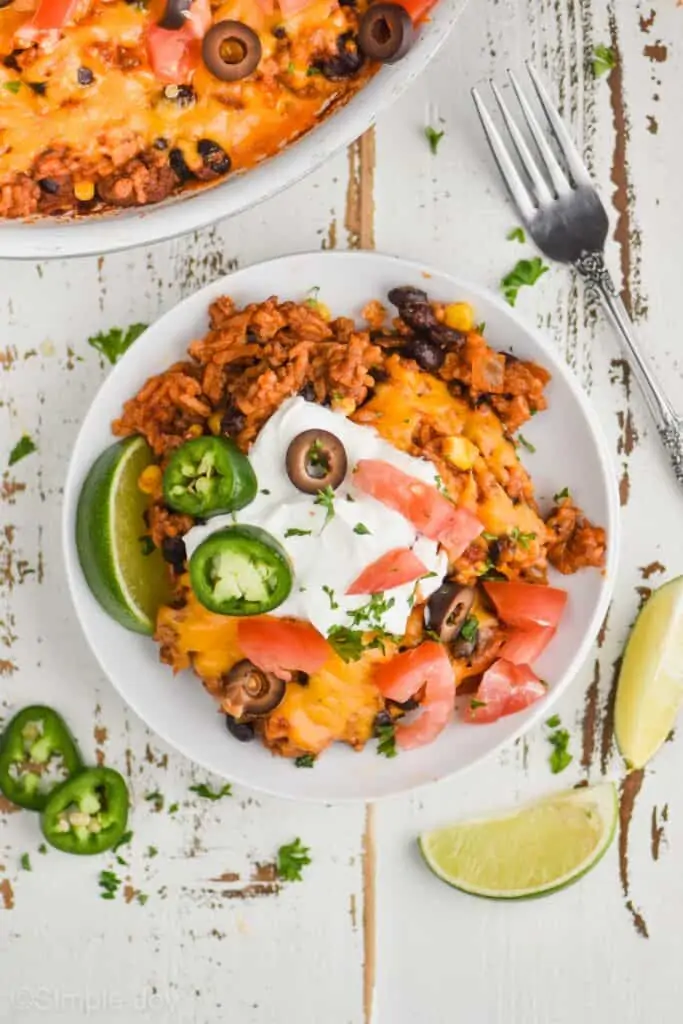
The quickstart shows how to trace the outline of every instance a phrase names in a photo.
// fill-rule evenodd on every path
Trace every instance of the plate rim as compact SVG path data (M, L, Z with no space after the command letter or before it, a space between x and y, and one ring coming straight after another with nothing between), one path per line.
M278 798L312 803L355 804L395 798L462 775L514 742L544 718L572 683L585 662L610 606L616 582L621 546L621 510L616 472L600 420L574 372L543 334L500 296L484 286L475 284L460 276L425 263L374 250L314 250L282 255L248 265L218 278L183 298L154 321L134 344L139 345L149 331L172 321L179 308L196 303L204 296L206 310L214 292L228 291L235 279L273 269L280 265L313 260L366 262L387 261L424 277L427 282L433 277L448 280L454 287L494 305L502 315L511 319L539 348L553 370L559 371L586 420L600 462L607 501L607 557L600 594L588 628L559 682L555 684L548 699L540 702L515 730L490 749L463 765L436 777L402 785L392 791L366 796L324 796L289 792L254 782L242 775L226 775L213 764L198 757L186 744L173 740L146 719L123 693L105 668L92 639L84 625L75 586L76 576L82 576L75 543L76 486L83 471L77 465L78 447L89 417L104 389L123 372L135 357L135 346L128 350L98 387L81 422L71 453L65 478L61 517L61 545L70 600L83 635L102 673L128 708L149 728L192 763L246 788Z

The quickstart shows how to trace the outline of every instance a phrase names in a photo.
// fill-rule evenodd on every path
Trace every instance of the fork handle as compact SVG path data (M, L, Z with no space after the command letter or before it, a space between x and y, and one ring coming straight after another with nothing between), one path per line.
M576 261L575 267L587 283L589 294L600 299L613 325L616 329L633 366L636 377L641 388L658 431L661 442L668 455L678 483L683 485L683 421L676 413L660 384L642 353L636 332L627 310L616 289L601 252L585 254Z

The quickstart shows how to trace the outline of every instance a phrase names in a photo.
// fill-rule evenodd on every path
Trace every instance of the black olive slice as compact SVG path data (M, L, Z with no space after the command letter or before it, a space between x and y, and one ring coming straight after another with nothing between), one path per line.
M226 728L231 735L240 742L249 742L255 738L255 729L253 723L248 721L239 721L229 714L224 717L226 717Z
M428 625L430 629L438 633L441 641L445 643L450 643L456 640L471 610L476 595L472 587L462 586L454 582L446 581L429 599L427 607L429 620Z
M238 721L267 714L280 704L285 695L286 683L273 674L264 672L246 658L235 664L224 679L221 694L221 707L226 713Z
M396 3L379 2L371 5L362 17L358 33L359 47L369 59L385 63L394 63L405 56L414 42L416 33L410 16L404 7Z
M315 494L327 488L336 489L343 481L346 475L348 463L345 449L341 441L330 432L317 429L312 429L303 432L295 437L289 445L286 455L286 467L289 478L296 488L307 494Z
M262 49L259 37L248 25L235 20L224 20L213 25L204 36L202 44L202 56L207 69L217 78L223 81L237 81L250 75L258 65L262 54Z
M182 28L187 23L186 15L191 6L191 0L166 0L164 12L158 23L160 27L169 30L177 30Z

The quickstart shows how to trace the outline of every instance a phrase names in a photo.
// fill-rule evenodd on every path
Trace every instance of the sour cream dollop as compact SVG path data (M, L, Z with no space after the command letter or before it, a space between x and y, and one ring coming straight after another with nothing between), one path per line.
M367 567L395 548L411 548L432 576L385 591L387 608L376 621L388 632L403 635L416 596L423 601L438 588L447 570L447 557L439 551L437 543L417 534L414 527L404 516L358 490L353 484L353 470L361 459L381 460L426 483L436 485L438 476L432 463L401 452L384 440L372 427L355 424L345 416L297 396L286 401L262 429L248 454L260 487L252 504L234 514L218 516L188 532L185 539L188 556L212 533L235 522L256 525L271 533L286 549L294 565L294 584L289 598L270 614L308 620L325 636L333 626L354 627L350 614L368 603L370 595L346 596L346 591ZM315 501L315 495L304 494L293 485L286 472L285 459L290 442L303 431L314 429L328 430L343 442L349 463L345 479L335 492L334 515L326 521L326 509Z

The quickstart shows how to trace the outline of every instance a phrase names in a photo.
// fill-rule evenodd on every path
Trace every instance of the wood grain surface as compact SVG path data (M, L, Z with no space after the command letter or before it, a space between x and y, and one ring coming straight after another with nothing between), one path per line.
M683 12L673 0L473 0L438 59L376 128L313 175L267 204L190 237L113 256L53 263L0 263L0 461L24 431L35 439L39 451L2 474L0 485L0 712L40 700L61 709L80 738L86 758L116 765L126 773L134 797L133 840L122 852L126 866L40 853L34 816L0 804L0 1020L18 1024L49 1022L240 1024L560 1024L678 1020L683 992L677 937L683 914L683 789L683 748L674 733L649 769L626 779L613 740L614 686L625 637L648 590L683 571L680 498L615 338L566 269L556 268L520 297L519 310L548 333L589 393L609 440L620 485L624 539L616 596L594 651L558 710L571 733L572 765L559 779L551 776L543 727L460 778L372 807L310 807L257 796L244 789L214 804L188 791L191 784L214 781L160 742L122 703L87 650L70 605L60 555L60 490L77 427L108 368L86 340L98 331L153 319L199 286L235 268L276 254L322 248L372 248L424 261L493 287L530 248L505 239L516 221L490 162L469 98L469 88L530 58L542 69L582 145L610 212L613 226L608 255L653 361L678 408L683 410L683 375L676 302L681 292ZM440 884L421 866L414 840L418 831L466 815L506 806L556 787L606 777L620 780L620 836L601 865L578 885L546 900L502 906L465 897ZM314 859L299 884L279 885L271 867L278 846L300 835ZM599 43L613 46L619 60L611 74L595 79L589 53ZM126 887L114 902L99 899L98 872L113 865ZM435 157L423 137L427 123L446 132ZM144 797L155 791L165 797L161 810ZM32 871L21 869L21 854L29 852Z

